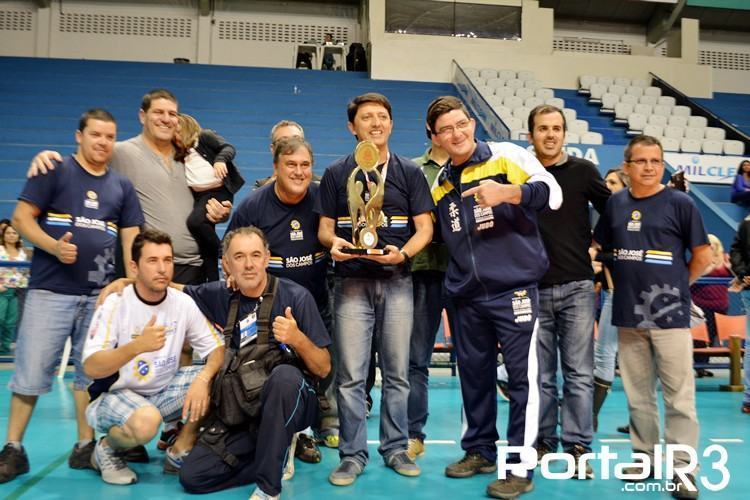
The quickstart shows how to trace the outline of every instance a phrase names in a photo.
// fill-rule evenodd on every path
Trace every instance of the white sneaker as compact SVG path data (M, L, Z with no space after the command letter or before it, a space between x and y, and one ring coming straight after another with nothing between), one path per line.
M281 497L278 495L272 496L266 493L257 486L249 498L249 500L277 500Z
M94 451L91 456L91 464L94 469L99 471L104 482L117 485L126 485L136 483L138 478L135 472L128 467L126 461L122 458L116 455L114 451L102 438L97 444Z

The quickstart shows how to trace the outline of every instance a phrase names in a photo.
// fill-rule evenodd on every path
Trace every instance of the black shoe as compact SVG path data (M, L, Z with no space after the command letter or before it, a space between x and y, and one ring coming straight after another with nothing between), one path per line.
M629 423L628 425L617 427L617 431L624 434L630 434L630 428Z
M505 401L509 401L510 399L508 384L506 381L502 381L498 380L496 383L497 387L497 391L500 397Z
M573 457L575 461L574 474L573 479L594 479L594 473L589 461L585 461L585 472L583 473L583 477L581 477L579 466L579 460L581 456L587 452L583 446L579 445L574 445L572 449L567 452Z
M515 499L521 494L529 492L533 490L533 484L531 480L526 478L523 478L509 474L505 479L500 479L493 482L487 487L486 492L491 497L503 499Z
M0 453L0 483L4 483L12 480L19 475L24 474L29 472L29 464L27 455L23 446L20 451L10 444L6 444Z
M117 452L117 455L122 458L127 462L134 463L149 463L149 456L145 446L139 445L132 448L125 450Z
M70 468L79 470L84 469L92 469L91 462L91 455L94 451L96 445L96 441L92 439L85 447L79 447L77 442L68 459L68 464Z
M369 393L367 394L366 395L366 418L369 418L370 416L373 405L373 400Z
M307 463L319 463L321 460L321 454L318 447L310 436L301 433L299 434L295 450L295 457Z
M453 478L465 478L473 476L479 473L483 474L492 473L497 470L497 464L485 458L480 454L475 452L467 452L463 458L457 462L448 465L445 469L445 476Z
M690 473L686 474L687 478L692 484L690 488L679 477L675 476L672 483L677 487L672 490L672 497L679 499L695 499L699 497L699 492L697 482L694 476Z
M181 430L184 425L180 420L177 424L177 426L170 429L162 432L158 441L157 442L157 449L164 451L168 448L173 445L177 438Z

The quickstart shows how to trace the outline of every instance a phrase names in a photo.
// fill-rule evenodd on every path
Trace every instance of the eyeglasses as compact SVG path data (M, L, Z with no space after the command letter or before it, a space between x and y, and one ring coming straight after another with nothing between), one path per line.
M436 135L443 136L448 136L453 134L456 130L460 131L464 131L471 125L472 121L471 119L466 119L458 122L453 126L448 126L442 127L436 131Z
M654 159L650 160L644 159L639 159L637 160L628 160L627 163L633 164L639 167L644 167L648 164L654 167L660 167L664 164L663 160L659 159Z

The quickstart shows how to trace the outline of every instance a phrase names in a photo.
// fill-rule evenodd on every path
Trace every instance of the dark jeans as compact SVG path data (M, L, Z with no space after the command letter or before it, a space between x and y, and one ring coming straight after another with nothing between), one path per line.
M198 285L206 282L206 278L204 270L202 266L195 266L179 264L174 264L174 271L173 282L188 285Z
M206 281L215 281L219 279L218 266L221 240L216 234L215 225L207 219L205 205L212 197L220 202L233 200L233 195L226 187L193 193L195 201L194 207L187 220L187 226L197 243L201 254Z
M437 333L442 317L442 311L444 306L448 312L449 320L452 316L452 309L449 305L449 299L445 296L443 282L445 273L438 271L417 271L412 273L414 304L414 320L410 344L409 367L409 378L410 390L408 402L409 437L424 440L426 436L423 431L429 414L428 409L428 387L429 367Z
M231 431L226 441L227 451L239 460L233 468L200 440L185 459L180 472L180 481L187 492L194 493L209 493L255 482L268 495L280 495L281 483L286 454L294 433L302 430L314 423L317 417L317 401L314 389L306 382L298 368L288 365L280 365L275 368L264 385L261 396L262 406L260 421L256 433L243 429Z

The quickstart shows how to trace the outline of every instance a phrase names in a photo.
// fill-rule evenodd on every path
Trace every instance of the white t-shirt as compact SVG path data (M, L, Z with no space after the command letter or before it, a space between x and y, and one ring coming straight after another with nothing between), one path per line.
M186 179L189 187L202 190L221 187L223 182L216 176L214 167L193 148L191 148L188 155L184 159Z
M164 388L178 371L180 356L185 338L203 359L216 348L223 345L223 338L209 323L189 296L172 288L167 288L167 297L157 305L147 305L136 296L133 285L128 285L120 295L111 294L95 312L92 318L82 357L83 361L96 352L113 349L126 344L138 336L155 313L157 317L155 325L166 325L166 342L161 350L139 354L119 369L119 379L111 386L110 391L126 388L143 395L152 395Z

